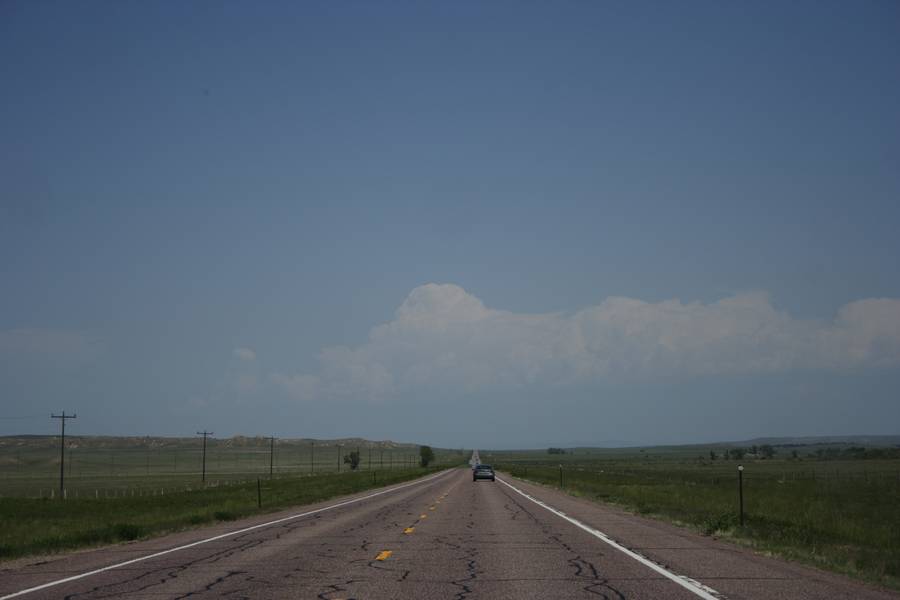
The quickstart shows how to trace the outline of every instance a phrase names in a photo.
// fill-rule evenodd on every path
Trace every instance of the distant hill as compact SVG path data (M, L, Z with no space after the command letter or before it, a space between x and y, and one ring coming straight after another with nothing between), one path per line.
M744 446L768 444L774 446L836 445L850 445L872 447L887 447L900 446L900 435L847 435L845 436L814 436L792 437L761 437L744 441L730 442L723 442L724 445Z
M709 442L690 444L640 444L622 440L606 440L594 443L558 444L548 446L561 448L577 453L607 452L619 453L637 450L659 450L681 452L712 449L724 447L749 447L755 445L759 446L768 444L775 447L814 446L857 446L873 448L880 447L900 447L900 435L845 435L841 436L809 436L761 437L745 440Z

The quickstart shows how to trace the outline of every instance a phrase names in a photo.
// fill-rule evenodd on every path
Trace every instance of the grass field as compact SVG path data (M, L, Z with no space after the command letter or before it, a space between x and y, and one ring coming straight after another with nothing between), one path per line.
M739 525L737 460L709 460L708 448L680 447L614 450L580 450L562 455L549 455L545 452L481 452L481 460L518 477L552 486L562 486L568 493L621 506L634 511L692 527L706 534L729 538L757 549L900 589L900 460L815 460L800 452L801 459L743 460L745 526Z

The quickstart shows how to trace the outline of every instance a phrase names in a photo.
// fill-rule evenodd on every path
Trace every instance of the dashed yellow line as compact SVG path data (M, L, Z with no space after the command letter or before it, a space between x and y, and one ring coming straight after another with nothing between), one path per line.
M429 507L429 510L434 511L436 508L437 507L433 505Z
M408 528L404 529L404 534L410 534L414 532L415 528L413 527L406 527Z
M391 556L393 552L389 550L383 550L376 556L375 560L381 561L385 560Z
M427 518L427 514L421 514L419 518L421 519L425 519Z

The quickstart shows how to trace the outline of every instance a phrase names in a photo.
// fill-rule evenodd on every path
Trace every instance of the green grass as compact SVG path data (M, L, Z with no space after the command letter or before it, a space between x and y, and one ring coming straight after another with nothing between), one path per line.
M131 540L221 521L230 521L255 514L320 501L336 496L360 492L375 487L406 481L437 471L440 467L378 471L333 473L261 480L263 509L257 508L257 481L152 495L99 498L40 499L17 497L0 498L0 560Z
M625 507L629 510L695 528L705 534L728 538L757 549L895 588L900 590L900 460L754 460L744 461L745 526L739 526L737 461L709 460L695 449L689 451L599 451L549 456L545 453L481 452L482 460L519 477L547 485L559 486L560 464L563 468L563 488L572 494Z

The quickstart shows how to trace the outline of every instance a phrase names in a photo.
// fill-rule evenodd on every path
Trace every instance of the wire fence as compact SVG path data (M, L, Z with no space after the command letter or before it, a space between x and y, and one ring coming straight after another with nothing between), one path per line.
M162 494L201 487L233 485L261 478L279 478L354 471L387 471L419 467L420 456L418 446L371 442L355 444L302 440L284 440L265 438L208 439L205 453L200 439L122 438L114 439L67 437L63 461L63 492L60 491L60 457L59 438L49 436L40 438L8 438L0 440L0 496L57 497L61 493L69 497L120 497L149 494ZM459 453L437 450L434 464L446 464L463 460ZM348 462L351 453L358 453L358 461L355 466Z

